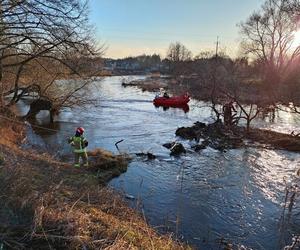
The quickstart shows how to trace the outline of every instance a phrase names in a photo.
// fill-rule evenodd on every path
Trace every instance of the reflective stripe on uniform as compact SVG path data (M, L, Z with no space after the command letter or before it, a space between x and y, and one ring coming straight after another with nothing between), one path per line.
M72 142L74 143L73 147L74 145L74 149L73 152L76 153L82 153L86 152L86 148L83 148L83 143L85 140L85 138L80 136L80 137L75 136L72 138Z
M86 151L85 147L84 149L74 149L74 153L82 153L86 152Z

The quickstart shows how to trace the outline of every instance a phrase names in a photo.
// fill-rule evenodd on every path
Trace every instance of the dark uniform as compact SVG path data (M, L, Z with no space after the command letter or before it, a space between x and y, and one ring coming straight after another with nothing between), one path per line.
M234 115L233 116L232 111L236 112L236 111L233 105L233 102L228 102L230 103L226 103L223 107L224 117L224 125L227 126L231 126L233 125L233 121Z

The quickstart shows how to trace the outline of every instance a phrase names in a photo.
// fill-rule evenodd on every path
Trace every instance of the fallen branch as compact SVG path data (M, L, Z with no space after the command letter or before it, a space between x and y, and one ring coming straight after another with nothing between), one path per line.
M115 145L119 153L121 153L119 148L118 145L120 143L124 141L124 139L121 140L116 142Z

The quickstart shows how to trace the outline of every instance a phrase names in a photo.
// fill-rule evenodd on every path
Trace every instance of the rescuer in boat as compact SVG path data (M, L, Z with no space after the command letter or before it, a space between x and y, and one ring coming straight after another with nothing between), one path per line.
M88 145L88 141L84 138L83 133L84 135L84 128L80 127L79 126L76 130L75 134L74 136L69 138L68 141L68 142L73 148L74 155L75 159L74 167L80 167L80 158L82 158L83 164L84 167L88 167L88 158L86 150L86 148Z
M160 92L157 94L156 94L155 98L159 98L161 96L165 98L170 98L170 97L166 90L163 89L165 88L160 88Z
M170 98L170 97L166 91L165 91L163 95L164 98Z
M223 106L224 120L224 125L230 127L235 123L233 121L236 114L236 108L235 110L233 103L235 102L231 101L227 103Z

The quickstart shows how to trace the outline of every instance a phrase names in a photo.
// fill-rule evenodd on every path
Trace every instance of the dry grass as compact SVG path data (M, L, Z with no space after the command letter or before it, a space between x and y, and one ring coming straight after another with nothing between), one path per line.
M126 172L129 159L129 156L125 155L114 155L110 152L106 151L102 149L96 149L93 151L88 152L90 165L89 170L94 172L100 180L104 183L105 183L112 178L118 176L122 173Z
M17 143L21 143L24 138L24 134L25 130L23 125L19 123L20 121L11 111L5 108L1 107L0 108L0 116L1 114L0 121L0 144L3 144L8 145L15 148ZM15 121L17 122L15 123L7 119L11 119Z
M102 181L109 178L109 172L117 166L121 166L119 171L126 169L127 165L127 157L115 156L108 152L100 150L89 153L93 164L89 169L76 169L65 163L58 162L46 154L38 155L33 151L23 151L13 144L18 134L13 133L9 137L9 143L2 138L0 142L0 151L5 159L4 164L0 169L0 241L6 248L15 249L151 249L187 249L169 236L161 236L151 229L138 213L127 206L123 198L112 190L100 184L99 179L95 173L106 172L104 177L99 176ZM2 127L0 131L7 131L6 129Z

